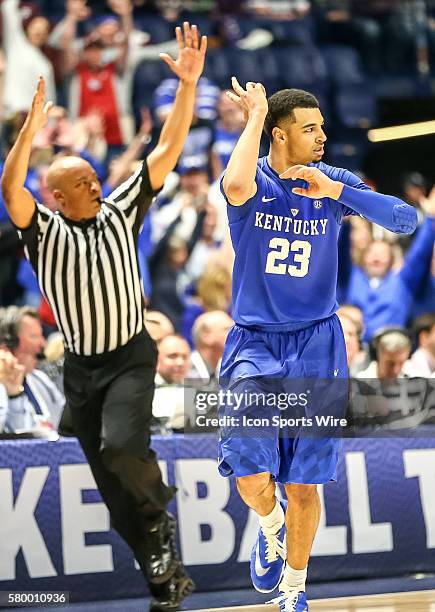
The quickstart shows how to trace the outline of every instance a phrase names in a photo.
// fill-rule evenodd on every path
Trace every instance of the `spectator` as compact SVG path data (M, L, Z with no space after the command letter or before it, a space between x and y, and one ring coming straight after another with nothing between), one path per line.
M347 355L347 359L350 375L354 376L363 369L363 365L365 357L365 352L361 350L361 339L362 327L358 322L347 313L346 309L340 308L337 313L341 323L345 340Z
M430 377L435 375L435 312L420 315L414 323L414 332L419 346L410 359L409 368L411 375L415 376Z
M181 214L181 219L175 230L175 235L186 241L191 235L197 221L198 211L206 206L209 189L209 182L207 169L194 161L193 166L180 166L178 170L180 176L179 182L170 193L162 194L157 198L152 217L152 239L154 243L158 242L166 232L170 224Z
M193 122L197 124L201 121L211 122L215 120L217 116L217 106L220 93L219 89L206 76L199 79L196 96L196 103ZM178 85L178 80L172 77L163 80L155 92L154 105L154 109L159 122L163 124L171 109L175 99L175 95Z
M198 211L196 224L190 237L187 241L177 236L175 231L182 218L181 214L171 223L162 239L157 243L148 261L152 289L150 301L150 307L163 313L170 319L177 333L181 330L184 307L184 296L188 281L185 268L191 254L202 232L202 228L206 212L202 209ZM189 200L184 204L189 206Z
M215 127L211 152L211 163L213 179L216 180L220 177L227 165L233 150L237 142L245 124L245 119L242 109L231 100L226 94L226 92L221 92L218 104L218 121Z
M387 383L405 375L406 370L405 365L409 358L411 351L411 341L408 333L405 328L400 328L388 327L378 331L374 336L372 340L373 353L374 358L366 369L362 371L358 374L358 378L375 378Z
M183 335L193 347L192 332L192 327L197 317L206 312L218 310L226 312L230 312L232 285L232 278L231 273L222 261L213 261L207 267L197 284L197 295L186 300L183 318Z
M411 351L411 342L408 332L403 328L386 328L378 331L373 340L374 359L367 369L358 374L353 386L353 396L351 404L351 418L354 425L361 426L384 427L394 429L414 427L424 422L429 417L429 405L425 401L428 391L427 381L416 378L410 379L406 373L408 366L407 362Z
M435 312L435 244L434 246L433 253L431 262L429 279L424 280L416 294L411 317L413 320L422 314L429 312Z
M196 320L193 326L192 332L195 349L192 353L191 358L191 364L189 372L189 378L202 381L207 384L214 382L216 385L219 378L220 365L227 335L229 330L233 324L231 317L225 312L221 311L210 311L199 316Z
M369 246L373 240L373 225L364 218L355 216L349 216L349 222L351 226L350 242L351 248L351 254L352 260L356 265L361 266L363 262L363 256Z
M0 322L0 347L11 352L22 367L21 374L12 381L7 381L4 385L8 396L3 395L3 402L7 396L6 403L1 407L6 413L4 428L6 433L19 433L26 432L32 434L49 436L57 429L65 402L65 399L46 374L36 369L37 364L39 359L43 358L43 351L46 343L42 333L42 328L36 311L26 307L20 308L12 306L5 310Z
M169 334L160 341L158 345L159 350L155 382L156 386L153 403L153 417L167 429L182 430L184 426L185 391L183 384L189 370L190 348L183 337L175 334Z
M364 255L362 268L354 266L351 273L349 286L345 294L345 302L357 305L363 311L365 326L365 339L370 339L376 330L387 325L405 325L410 315L413 299L423 282L427 282L430 277L430 268L435 235L435 193L431 192L433 196L423 203L427 216L405 258L403 266L398 272L393 270L393 256L391 244L377 240L370 244Z
M402 199L413 206L417 210L418 223L419 227L422 224L425 218L424 209L424 201L428 198L434 197L432 193L428 195L428 189L426 181L422 174L416 171L407 173L402 177L401 194ZM398 236L394 237L404 250L407 250L412 242L415 236Z
M205 207L205 215L202 227L202 233L193 250L186 267L186 273L191 284L195 285L206 269L211 254L220 246L220 242L214 239L217 222L217 211L213 205L207 204Z
M122 26L120 30L116 18L102 20L91 34L83 41L77 41L77 24L89 16L85 1L69 0L67 4L67 15L58 27L57 38L66 56L66 71L73 76L70 87L69 104L70 115L73 119L97 112L101 115L104 125L104 134L108 147L109 158L121 152L124 144L131 136L132 123L127 128L128 118L128 110L126 106L125 93L121 96L118 85L127 67L130 35L132 30L132 5L130 1L121 2L117 0L111 1L111 8L117 12L121 20Z
M112 10L112 15L105 14L92 20L91 29L92 37L102 42L105 63L115 61L118 67L116 82L116 103L121 110L123 127L128 142L132 134L132 123L129 117L132 113L132 93L134 71L139 63L144 60L160 60L159 56L161 52L177 54L177 42L172 39L159 44L148 44L151 36L146 32L135 29L132 14L133 3L129 0L108 0L108 7ZM66 17L56 26L51 38L52 42L59 48L65 48L68 52L68 61L70 69L75 65L86 43L86 39L77 38L77 27L79 22L87 20L92 12L86 4L86 0L68 0Z
M185 143L182 155L179 160L178 167L184 174L194 167L204 168L208 172L213 135L214 124L217 114L217 105L220 93L219 89L207 77L201 77L198 83L194 115L190 131ZM163 81L155 91L154 108L159 123L163 123L173 105L178 84L178 80L174 78L168 78Z
M6 68L4 88L4 109L7 117L14 113L28 111L31 106L34 94L34 84L41 74L44 78L47 88L47 98L55 103L56 95L53 66L43 51L49 37L50 25L47 19L42 16L35 16L28 21L26 31L24 31L19 8L19 0L3 0L1 7L3 23L3 46L6 58Z

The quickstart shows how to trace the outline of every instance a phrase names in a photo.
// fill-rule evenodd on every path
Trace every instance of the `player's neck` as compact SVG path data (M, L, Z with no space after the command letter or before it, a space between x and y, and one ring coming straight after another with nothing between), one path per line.
M301 163L301 161L294 160L290 158L286 152L277 151L271 148L269 152L268 159L269 166L279 174L283 173L284 171L293 166Z

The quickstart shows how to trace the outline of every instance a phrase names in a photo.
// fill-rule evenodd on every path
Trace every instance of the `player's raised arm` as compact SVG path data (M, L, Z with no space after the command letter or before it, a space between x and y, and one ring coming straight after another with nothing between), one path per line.
M173 107L163 126L157 145L147 158L151 186L156 190L162 186L166 177L174 168L181 153L191 125L196 93L196 86L203 70L207 45L207 36L200 37L196 26L184 21L183 34L180 27L176 27L176 35L179 48L179 55L176 61L167 54L163 53L159 56L165 61L180 81Z
M14 145L6 158L2 180L2 192L8 213L13 223L20 228L25 228L29 226L35 210L35 204L30 192L23 186L27 175L33 139L37 131L43 127L47 121L49 108L53 106L51 102L45 103L45 86L44 79L40 77L30 111Z
M243 204L256 193L257 188L255 180L261 137L265 119L268 111L268 106L265 89L261 83L247 82L246 90L241 87L236 78L232 76L232 84L234 92L228 92L229 97L242 108L247 118L247 123L232 153L223 181L223 188L230 203L237 206Z
M361 190L339 181L333 180L317 168L300 165L295 165L281 174L280 179L302 179L308 183L308 188L292 188L293 193L315 199L325 197L334 199L363 216L365 218L387 229L396 233L412 234L417 226L417 215L415 209L398 198L367 190Z

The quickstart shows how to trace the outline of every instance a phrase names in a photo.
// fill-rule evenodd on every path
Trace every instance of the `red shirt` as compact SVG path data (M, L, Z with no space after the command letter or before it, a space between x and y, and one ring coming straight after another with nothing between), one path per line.
M122 145L123 141L119 118L115 87L115 64L109 64L97 71L92 71L86 64L82 63L77 66L77 74L79 79L80 89L80 98L79 115L83 116L92 111L97 111L103 116L105 127L105 137L108 145Z

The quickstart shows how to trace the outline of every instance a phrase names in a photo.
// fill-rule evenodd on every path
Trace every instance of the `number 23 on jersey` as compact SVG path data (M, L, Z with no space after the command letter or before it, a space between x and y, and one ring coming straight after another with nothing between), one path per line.
M291 242L285 238L275 237L270 240L269 245L270 250L267 257L265 272L271 274L278 274L283 275L288 274L295 277L304 277L308 273L311 251L311 245L308 241L298 240ZM277 263L282 262L288 258L290 251L294 252L294 261L295 265L284 263Z

